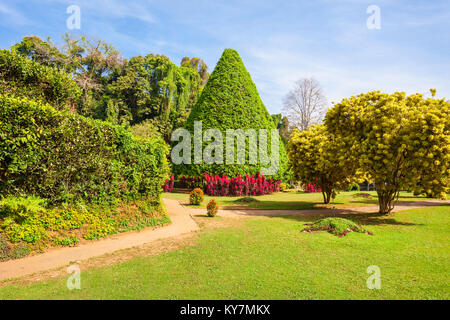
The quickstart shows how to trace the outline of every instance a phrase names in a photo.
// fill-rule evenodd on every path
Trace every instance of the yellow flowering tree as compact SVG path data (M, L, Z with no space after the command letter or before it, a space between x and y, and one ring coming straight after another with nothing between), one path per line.
M294 130L289 141L288 148L289 157L291 161L294 178L306 183L314 183L320 186L325 204L329 203L331 199L335 197L338 191L343 190L356 180L356 167L355 162L348 157L346 148L341 142L328 133L324 125L316 125L305 131Z
M450 126L450 103L443 99L425 98L420 94L415 94L407 97L405 93L399 92L388 94L375 91L344 99L328 111L325 120L326 129L343 143L348 151L349 157L359 164L360 169L367 173L375 182L378 195L380 213L386 214L391 212L400 190L409 190L422 189L439 196L444 197L449 188Z

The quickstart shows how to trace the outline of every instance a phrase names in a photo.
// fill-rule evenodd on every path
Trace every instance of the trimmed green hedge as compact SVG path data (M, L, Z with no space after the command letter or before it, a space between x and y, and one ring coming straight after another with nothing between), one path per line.
M52 107L39 102L0 93L0 192L3 196L10 195L34 195L49 199L53 202L70 202L80 200L97 203L105 201L112 201L118 198L135 199L143 195L152 197L158 203L161 189L168 172L168 164L166 158L169 149L160 137L153 137L146 139L135 137L124 128L70 113L57 111Z
M269 130L276 129L273 119L268 112L259 95L257 89L243 63L237 51L232 49L225 49L196 104L193 108L184 128L190 131L193 141L194 125L195 121L202 121L202 129L203 133L208 129L219 129L223 135L223 159L226 160L226 129L241 129L245 131L249 129L265 129ZM174 165L174 173L178 175L195 176L203 177L204 173L232 176L260 173L263 166L258 159L258 164L248 164L249 155L248 138L246 144L246 164L224 164L186 164ZM288 157L283 143L280 138L279 149L279 171L273 178L284 179L288 168ZM270 150L270 136L268 142L268 150ZM204 142L203 147L209 144Z
M14 51L0 50L0 94L12 93L17 96L24 96L49 103L59 110L65 110L69 108L74 108L75 104L78 100L82 92L75 81L66 73L55 68L42 65L23 56Z

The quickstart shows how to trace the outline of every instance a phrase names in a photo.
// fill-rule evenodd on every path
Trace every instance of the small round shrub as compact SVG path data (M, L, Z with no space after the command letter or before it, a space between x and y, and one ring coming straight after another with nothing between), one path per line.
M207 215L210 217L215 217L217 214L218 210L218 206L215 200L213 199L212 199L208 202L207 207Z
M280 191L282 191L282 192L286 190L288 186L286 185L288 184L282 183L280 185Z
M190 204L193 205L199 205L203 202L204 198L204 194L203 190L199 188L195 188L190 194Z

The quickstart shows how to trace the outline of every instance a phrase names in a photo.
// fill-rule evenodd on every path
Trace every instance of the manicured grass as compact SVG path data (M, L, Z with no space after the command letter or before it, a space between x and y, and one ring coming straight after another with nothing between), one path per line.
M240 203L235 201L244 197L215 197L205 196L205 200L200 207L204 207L210 200L214 198L220 206L247 206L251 208L273 210L281 210L285 209L300 210L314 209L326 207L331 207L335 206L337 208L350 205L355 206L378 205L377 193L373 191L369 192L365 191L358 192L341 192L331 204L327 205L323 205L323 200L322 193L287 192L276 193L268 195L251 197L257 200L256 202L246 203ZM405 192L401 192L398 202L407 201L427 200L424 196L416 197L411 193ZM164 193L162 197L181 200L189 204L189 195L180 193ZM354 196L358 193L369 193L373 197L368 199Z
M0 299L450 299L450 254L450 205L399 212L389 217L381 217L374 214L351 217L375 235L351 233L341 238L326 232L302 233L304 224L318 219L318 217L263 217L235 220L240 226L236 228L207 229L202 231L195 244L181 249L105 267L91 269L81 273L81 290L69 291L66 287L66 277L51 280L27 286L13 285L0 288ZM367 267L377 265L381 271L381 290L370 290L366 287Z

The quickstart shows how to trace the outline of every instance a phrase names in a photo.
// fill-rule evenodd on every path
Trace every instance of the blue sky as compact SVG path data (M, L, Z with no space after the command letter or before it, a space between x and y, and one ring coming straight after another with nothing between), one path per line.
M298 78L315 77L322 85L329 100L337 102L345 97L370 90L418 92L426 93L430 87L438 89L438 96L450 98L450 1L382 0L321 0L317 1L289 0L282 1L240 0L197 0L181 1L159 0L122 1L114 0L0 0L0 47L8 48L26 35L49 36L58 43L62 34L69 31L103 39L115 45L125 57L155 53L165 54L178 64L183 56L197 56L206 60L211 72L225 47L238 50L259 91L264 103L271 113L281 112L283 98ZM81 7L81 29L74 32L66 29L67 7L73 3ZM381 11L381 30L369 30L366 26L367 15L366 10L369 5L378 5Z

